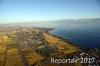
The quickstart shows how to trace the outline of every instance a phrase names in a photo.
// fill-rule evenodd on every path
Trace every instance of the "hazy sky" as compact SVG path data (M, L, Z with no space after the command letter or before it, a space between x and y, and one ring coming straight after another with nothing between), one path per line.
M98 0L0 0L0 23L13 23L20 22L35 21L45 21L45 20L47 21L52 20L67 19L75 19L90 18L100 18L100 1Z

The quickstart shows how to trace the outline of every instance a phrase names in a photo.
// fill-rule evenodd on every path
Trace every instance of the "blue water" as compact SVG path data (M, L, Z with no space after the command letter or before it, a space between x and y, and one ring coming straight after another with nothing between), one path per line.
M55 30L49 32L52 34L60 37L65 38L75 43L80 45L81 46L95 48L99 48L100 50L100 23L99 22L95 23L74 23L60 22L47 22L49 23L45 22L43 23L36 23L30 24L30 26L43 27L51 28L55 28Z
M52 34L53 34L57 36L61 36L60 37L68 39L73 42L80 45L81 46L95 48L99 48L100 50L100 23L96 24L98 23L89 23L87 24L60 24L58 28L56 28L56 30L49 32Z

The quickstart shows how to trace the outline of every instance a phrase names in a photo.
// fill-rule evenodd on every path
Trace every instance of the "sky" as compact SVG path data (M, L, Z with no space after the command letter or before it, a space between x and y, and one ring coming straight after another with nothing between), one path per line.
M11 23L24 22L28 22L32 21L30 22L41 21L51 21L55 20L68 19L77 19L92 18L100 18L100 1L98 0L0 0L0 24L5 23Z

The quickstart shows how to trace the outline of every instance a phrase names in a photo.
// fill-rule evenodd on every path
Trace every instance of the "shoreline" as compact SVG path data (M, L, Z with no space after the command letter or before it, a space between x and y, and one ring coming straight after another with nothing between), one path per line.
M47 34L51 35L60 39L61 39L66 42L74 46L79 48L79 49L83 50L87 49L87 50L91 49L95 49L100 51L100 49L99 48L95 48L84 46L82 48L82 45L80 45L71 41L66 38L61 37L53 34L49 32L51 31L53 30L51 30L46 32L48 33ZM55 28L54 29L55 31Z
M44 65L48 66L47 65L50 66L51 63L51 65L54 64L50 62L51 57L56 58L78 58L80 59L82 54L83 54L83 58L86 57L91 58L89 57L94 57L98 60L95 61L98 61L99 64L99 62L98 58L100 57L100 52L97 50L92 50L92 48L90 52L84 52L88 50L84 49L84 51L81 51L79 48L81 47L77 45L69 40L53 35L48 32L54 29L50 28L19 28L21 29L17 28L16 27L16 32L15 29L10 29L8 34L6 35L8 36L13 39L14 39L12 43L6 46L9 46L9 49L8 50L12 50L14 51L10 53L12 54L14 53L15 55L15 51L19 53L20 51L16 51L15 48L18 49L17 45L18 46L21 48L21 52L23 52L24 56L26 57L28 56L28 58L27 58L26 59L30 65L39 65L40 62L43 66L46 66ZM18 59L21 59L19 55L21 54L16 55L18 56ZM11 60L10 58L9 60L5 60L7 61ZM32 58L31 58L29 57L34 57ZM36 59L32 59L34 58L35 58ZM62 65L65 66L67 65ZM6 36L5 38L7 38ZM3 46L2 48L4 48ZM11 51L7 51L9 52ZM21 64L23 64L22 62ZM77 62L76 64L78 64Z
M72 41L50 34L49 32L47 33L47 39L44 40L48 40L47 42L49 41L50 45L53 45L54 42L56 43L54 44L56 47L59 47L59 43L62 48L62 46L61 45L64 45L60 42L59 41L66 42L67 44L72 45L72 47L71 46L66 45L67 47L70 47L69 49L68 48L66 49L66 48L64 48L64 50L61 51L61 54L57 54L56 57L54 55L53 58L59 58L60 55L60 58L77 58L80 59L80 61L83 61L81 60L82 57L84 59L84 58L94 58L95 60L92 64L98 63L98 64L100 63L100 60L99 57L100 57L100 50L94 48L82 48L82 47L80 47L79 45L75 45L75 43L71 42ZM77 47L74 49L74 51L70 51L73 50L73 47ZM58 41L56 41L56 38L58 39ZM62 54L66 56L63 56L61 54ZM52 37L55 37L55 39L53 38ZM67 52L64 52L64 50ZM81 64L81 65L83 64L84 65L84 63ZM51 37L50 39L49 37ZM78 51L77 49L79 49ZM53 40L50 40L53 39ZM55 41L53 42L53 41ZM45 38L45 37L44 37ZM50 42L51 42L51 43ZM65 47L65 46L64 46ZM51 57L52 58L52 57ZM80 63L80 62L79 62Z

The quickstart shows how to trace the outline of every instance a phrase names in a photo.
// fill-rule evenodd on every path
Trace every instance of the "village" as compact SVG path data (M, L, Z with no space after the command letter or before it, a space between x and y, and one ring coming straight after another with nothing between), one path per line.
M84 48L80 48L79 46L75 46L72 42L69 41L55 36L50 34L49 33L50 30L53 30L53 28L38 28L34 27L36 28L31 27L33 28L23 27L15 27L13 28L8 28L10 29L4 28L3 30L5 31L1 31L1 36L0 34L1 38L3 35L3 39L0 43L0 51L3 51L1 52L0 53L0 66L52 66L50 65L55 66L67 66L65 65L72 66L79 66L88 65L86 64L91 65L96 65L98 66L100 63L100 53L99 55L100 51L98 49L94 49L93 51L93 49L89 50ZM51 63L51 58L73 58L80 59L77 63L61 63L59 64L55 63ZM93 60L90 60L90 62L85 62L81 63L81 57L82 58L95 58L93 62Z

